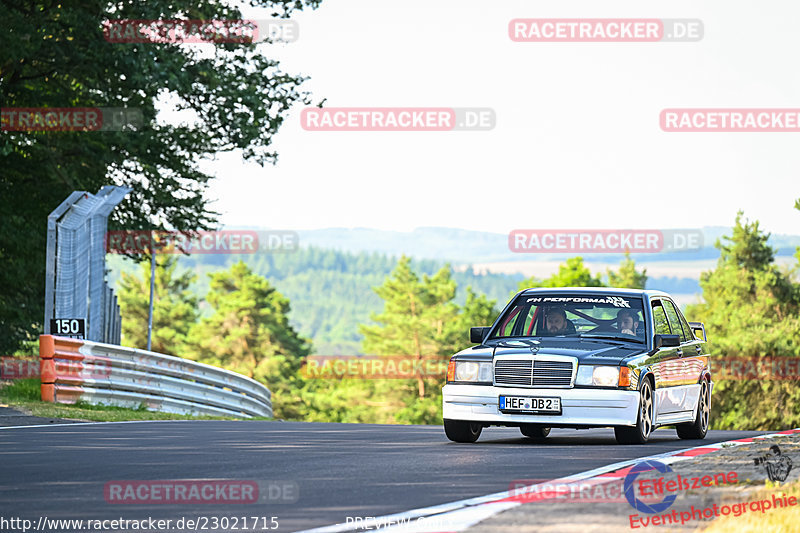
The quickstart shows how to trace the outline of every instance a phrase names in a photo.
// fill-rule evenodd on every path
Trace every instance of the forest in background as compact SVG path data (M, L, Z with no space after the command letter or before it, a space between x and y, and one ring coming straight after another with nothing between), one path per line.
M177 256L177 272L192 272L195 276L188 289L199 299L201 314L209 313L209 307L202 299L209 289L210 279L208 275L242 261L255 273L267 278L274 287L292 303L288 321L302 334L313 341L315 354L361 354L362 335L357 326L370 322L370 315L382 311L383 303L374 290L397 266L399 258L376 252L347 252L311 246L287 253L241 255L219 254ZM469 266L465 270L453 269L452 276L458 287L454 302L464 304L466 297L466 287L471 286L475 292L504 305L525 277L520 274L476 274ZM698 281L690 278L662 277L647 279L647 288L657 288L673 294L691 294L700 292ZM114 254L108 254L109 282L116 287L122 273L139 272L133 260ZM432 275L447 263L438 260L412 259L412 268L421 275Z
M307 379L300 370L307 355L318 352L310 339L289 321L291 302L276 286L276 281L255 271L255 267L242 261L208 274L208 292L200 298L191 288L198 276L190 270L179 271L177 255L158 256L153 350L171 353L234 370L266 383L274 393L276 417L300 420L387 423L441 423L441 377L393 380L331 379ZM716 268L702 275L703 301L686 309L689 320L700 320L706 323L712 352L721 357L800 357L800 284L797 280L798 264L790 269L775 264L775 249L767 245L769 235L739 213L731 232L715 243L720 253ZM398 262L375 254L373 261L385 261L385 269L393 265L389 276L379 276L371 289L382 305L356 328L362 337L360 352L377 355L434 356L446 361L453 353L468 346L467 331L470 326L490 324L509 297L494 300L470 286L461 287L448 264L427 275L434 263L416 262L404 256ZM775 429L800 425L800 390L793 381L718 381L712 404L712 427L719 429ZM643 288L647 283L647 272L627 256L617 268L600 275L589 270L580 256L566 260L556 273L545 279L530 278L517 281L517 287L604 286ZM124 313L124 344L140 347L146 343L147 289L149 266L143 263L139 272L122 273L119 296ZM307 274L305 294L332 297L330 281L299 268L298 274ZM271 256L273 268L290 256ZM325 266L335 268L335 255L317 252L334 262ZM331 310L326 316L344 312L344 307ZM360 268L370 269L367 259Z

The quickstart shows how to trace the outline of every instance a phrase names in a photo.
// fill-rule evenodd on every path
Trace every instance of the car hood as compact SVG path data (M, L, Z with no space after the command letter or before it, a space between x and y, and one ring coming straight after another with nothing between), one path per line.
M540 339L535 356L555 355L576 357L581 364L619 364L625 359L647 351L645 346L632 343L628 344L622 344L611 342L606 343L600 340L560 339L556 340ZM457 354L459 359L474 360L487 360L493 357L498 358L509 356L527 355L533 357L534 353L526 346L520 347L488 346L484 345L463 350Z

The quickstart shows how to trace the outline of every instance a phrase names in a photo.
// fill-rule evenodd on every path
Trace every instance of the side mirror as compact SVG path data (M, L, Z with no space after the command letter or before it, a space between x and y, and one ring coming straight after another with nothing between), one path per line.
M689 322L689 325L695 338L698 339L702 339L705 343L707 341L706 331L703 322Z
M488 334L491 327L470 327L470 342L478 344L482 344L484 339Z
M654 348L669 347L676 347L680 346L680 339L679 335L656 334L654 338Z

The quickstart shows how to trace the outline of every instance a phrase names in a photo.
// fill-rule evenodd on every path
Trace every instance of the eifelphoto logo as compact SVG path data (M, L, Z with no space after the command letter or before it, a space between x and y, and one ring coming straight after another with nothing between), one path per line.
M693 42L702 40L704 33L704 25L700 19L598 19L520 18L509 21L508 30L510 40L517 42L639 42Z
M662 473L673 472L670 467L658 461L651 460L638 463L632 468L626 476L624 482L623 491L626 498L631 506L638 511L653 514L662 512L670 507L676 499L678 495L672 494L665 496L663 500L656 502L647 502L638 497L634 491L634 485L640 473L655 471Z
M378 356L374 355L311 355L306 357L301 372L305 379L413 379L418 377L440 379L445 378L449 360L433 355L416 356L406 355Z
M119 230L106 233L106 253L129 254L149 254L152 249L157 254L244 254L294 252L299 249L299 236L297 232L284 230L231 230L190 232L137 230Z
M490 108L410 107L346 107L332 108L308 107L301 112L301 127L307 131L480 131L492 130L496 124L496 112Z
M143 114L140 109L112 107L105 108L87 107L27 107L23 108L0 108L0 130L7 131L40 132L132 131L141 130L143 126Z
M241 19L219 20L139 19L114 19L103 22L103 33L106 40L115 43L195 44L221 44L225 43L248 44L262 42L295 42L299 37L299 26L297 22L289 19Z
M684 476L680 474L674 474L669 466L654 460L639 462L630 469L624 480L624 494L630 505L638 511L650 514L662 513L672 505L676 499L678 492L722 485L735 485L739 483L738 475L735 471L721 472L699 476ZM641 473L662 473L651 479L638 479ZM648 501L646 497L657 497L658 501ZM638 491L633 490L638 485Z
M266 480L117 480L104 483L104 500L110 504L248 504L262 503L279 504L294 503L299 500L299 485L296 481Z
M740 109L728 108L676 108L662 110L659 121L661 130L668 132L800 132L800 109L796 108L777 109L757 108L744 108Z
M698 229L672 230L643 229L639 230L620 229L616 230L601 230L579 229L567 230L517 229L509 232L508 243L510 251L517 253L617 253L629 252L634 253L659 253L697 251L703 247L703 231Z

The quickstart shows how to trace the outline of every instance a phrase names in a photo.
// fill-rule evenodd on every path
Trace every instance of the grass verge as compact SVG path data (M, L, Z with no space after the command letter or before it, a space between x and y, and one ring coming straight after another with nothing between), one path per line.
M101 405L94 405L80 402L76 404L63 404L44 402L40 400L40 379L20 379L12 381L4 386L0 384L0 402L31 416L86 421L106 421L110 422L119 421L144 420L242 420L244 418L200 415L196 416L148 411L142 404L136 409L115 406ZM245 420L271 420L263 417L253 417Z
M702 533L761 533L767 531L783 532L798 531L798 518L800 518L800 481L785 485L774 484L767 481L765 488L751 495L747 500L748 510L739 516L730 515L716 519L707 528L702 529ZM751 502L766 500L772 503L774 496L780 499L785 495L787 499L794 496L798 501L798 505L786 507L772 508L763 513L750 507Z

